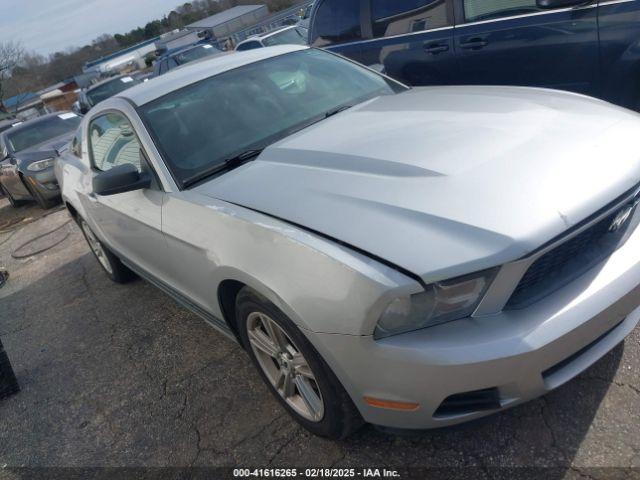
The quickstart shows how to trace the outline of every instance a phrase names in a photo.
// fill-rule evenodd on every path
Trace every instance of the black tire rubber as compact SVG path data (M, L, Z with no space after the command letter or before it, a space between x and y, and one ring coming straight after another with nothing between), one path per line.
M88 237L82 226L83 221L87 226L86 228L91 229L82 218L78 217L77 222L83 234L91 252L97 260L98 264L102 270L113 282L121 284L127 283L138 277L135 273L122 263L120 259L113 253L98 239L98 241L105 254L105 256L112 270L112 272L107 271L98 258L92 248Z
M32 196L38 205L44 210L52 208L60 203L61 199L47 199L42 196L38 190L33 188L28 182L23 181L27 188L29 192Z
M242 287L236 298L236 318L239 335L244 347L262 378L273 395L294 419L307 430L316 435L332 439L343 439L353 433L364 424L362 417L345 389L326 363L299 329L290 319L268 300L248 287ZM257 311L266 314L282 328L301 351L312 370L321 392L324 403L324 415L322 421L316 422L308 420L292 409L280 395L268 379L260 366L250 345L247 330L247 319L250 314Z
M15 200L7 189L0 183L0 189L2 189L4 194L7 198L10 204L13 208L17 208L23 205L23 201L19 201Z

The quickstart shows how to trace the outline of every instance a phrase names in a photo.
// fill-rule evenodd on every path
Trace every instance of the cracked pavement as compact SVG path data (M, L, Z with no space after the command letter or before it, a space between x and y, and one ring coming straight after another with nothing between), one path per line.
M124 286L112 284L101 271L74 223L63 228L59 235L70 234L64 242L45 253L26 260L12 260L10 251L31 237L55 228L69 218L60 210L26 226L10 237L0 233L0 264L10 270L10 281L0 291L0 336L23 390L19 394L0 402L0 466L54 466L77 467L114 466L310 466L481 467L474 471L487 477L493 467L554 467L552 478L613 478L611 467L640 467L640 333L638 329L622 344L580 376L544 397L496 415L457 427L401 436L386 434L368 426L347 440L336 442L313 437L296 424L272 398L241 348L142 279ZM0 198L0 225L12 215L37 216L42 214L34 205L13 210ZM32 248L36 249L56 240L44 239Z

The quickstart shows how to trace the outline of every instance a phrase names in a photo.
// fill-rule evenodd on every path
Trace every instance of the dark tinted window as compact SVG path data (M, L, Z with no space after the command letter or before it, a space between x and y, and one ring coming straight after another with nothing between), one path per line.
M362 36L360 20L360 0L323 0L315 13L312 28L312 37L314 46L322 46L337 43L341 43L360 40Z
M222 52L210 45L202 45L184 51L176 54L173 58L178 65L182 65L208 56L218 54Z
M258 48L260 48L263 46L257 41L248 41L237 46L236 50L239 51L243 51L250 50Z
M16 152L30 148L44 142L71 132L77 128L80 122L80 118L75 113L67 112L40 120L6 133L8 142L11 148Z
M451 25L448 16L446 0L372 0L373 37L381 37L398 35L425 30L439 28Z
M536 0L464 0L464 7L465 17L467 21L478 21L537 12L543 10L536 6Z
M140 81L128 76L125 77L117 78L88 90L86 94L91 106L95 106L96 104L121 92L137 84L141 83Z

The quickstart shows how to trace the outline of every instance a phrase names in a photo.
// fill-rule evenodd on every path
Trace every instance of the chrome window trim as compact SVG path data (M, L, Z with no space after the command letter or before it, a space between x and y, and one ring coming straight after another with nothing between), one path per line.
M587 5L580 7L570 7L559 9L554 9L546 11L537 12L510 16L493 19L483 20L472 22L468 22L456 25L456 28L460 28L465 27L490 23L513 20L514 19L531 17L573 11L587 10L589 9L598 8L598 4L596 2L595 4ZM632 0L621 0L624 1L634 1Z
M535 251L520 259L502 265L495 278L471 317L478 317L497 314L502 311L521 280L531 265L542 256L562 244L568 241L622 207L631 200L640 196L640 188L636 187L628 194L624 196L621 200L591 219L590 221L554 242L547 245L543 248ZM631 226L618 245L623 245L634 230L640 220L640 209L636 208L633 216L630 220Z
M599 0L599 6L616 4L628 3L633 2L638 0Z
M360 45L366 43L376 42L383 41L391 39L400 38L418 35L428 33L449 30L456 28L452 25L448 26L431 29L423 30L415 32L411 32L390 36L368 39L359 40L350 42L337 44L333 45L329 45L326 47L339 47L355 45Z

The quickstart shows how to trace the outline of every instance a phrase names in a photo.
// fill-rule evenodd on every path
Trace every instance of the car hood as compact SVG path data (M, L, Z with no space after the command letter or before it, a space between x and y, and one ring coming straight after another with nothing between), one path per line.
M519 258L572 227L640 182L640 115L588 97L548 90L507 87L419 87L402 94L377 98L314 125L267 148L257 160L195 188L197 192L271 215L320 233L367 252L422 277L427 282L480 270Z
M56 137L34 146L16 153L16 157L20 163L25 163L25 164L44 159L58 156L58 154L66 149L74 134L73 132L69 132L69 133Z

